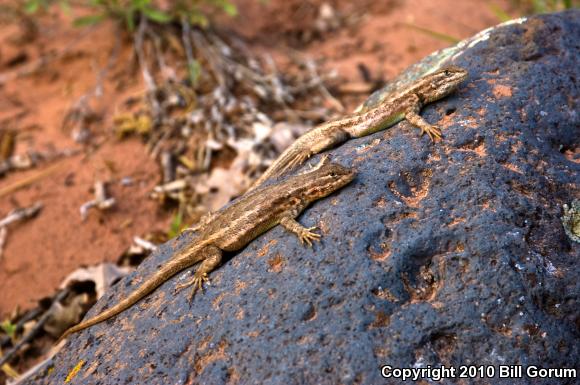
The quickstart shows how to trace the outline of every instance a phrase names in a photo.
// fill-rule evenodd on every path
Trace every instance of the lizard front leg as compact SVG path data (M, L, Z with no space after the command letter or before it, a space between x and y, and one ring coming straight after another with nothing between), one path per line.
M191 227L186 228L181 231L181 233L192 232L196 232L200 230L212 221L213 221L216 215L212 212L209 212L201 217L197 224Z
M416 101L405 113L405 118L408 122L422 130L421 131L421 135L427 133L432 140L441 139L442 134L439 128L430 124L419 115L421 107L420 99L416 96Z
M306 243L308 246L312 246L312 242L320 239L322 235L312 232L318 227L312 227L306 228L299 223L294 219L289 216L288 217L284 217L280 220L280 224L287 230L293 233L298 237L302 244Z
M313 166L314 165L309 164L310 168L300 173L300 175L306 174L317 170L329 163L329 156L330 155L327 154L323 155L317 164Z
M186 282L176 286L176 292L187 287L192 286L191 299L193 298L197 290L203 290L203 282L209 282L208 274L218 267L222 259L222 250L215 246L208 246L202 251L203 255L203 260L191 279Z

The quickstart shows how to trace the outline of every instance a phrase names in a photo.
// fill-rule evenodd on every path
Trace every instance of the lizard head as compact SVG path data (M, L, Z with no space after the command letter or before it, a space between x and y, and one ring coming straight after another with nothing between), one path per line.
M356 175L354 170L347 168L335 163L327 163L315 168L315 170L302 174L303 179L303 193L305 198L311 201L319 199L329 195L333 192L343 187L352 181Z
M419 82L417 93L421 100L425 104L438 100L448 95L456 89L468 76L468 72L463 68L455 66L446 66L435 72L427 75Z

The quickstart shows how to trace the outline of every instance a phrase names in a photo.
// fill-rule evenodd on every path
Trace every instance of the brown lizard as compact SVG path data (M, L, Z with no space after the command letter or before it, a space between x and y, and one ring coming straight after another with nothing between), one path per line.
M207 275L220 264L223 251L235 251L241 249L251 241L271 228L279 224L289 231L297 235L301 242L310 245L313 240L319 239L320 235L312 231L317 227L304 228L295 219L309 204L332 193L349 183L355 176L354 171L334 163L323 163L324 159L315 169L290 177L279 183L253 190L211 216L211 221L207 221L199 230L193 241L130 294L115 305L97 315L70 328L60 337L59 341L74 333L106 320L124 311L146 296L177 273L197 263L202 262L189 282L177 286L177 289L193 286L192 295L209 279Z
M467 78L468 73L465 69L454 66L448 66L421 78L405 89L391 94L375 108L353 114L346 117L321 124L301 136L277 158L252 186L252 189L262 184L266 179L278 177L303 163L311 156L333 147L352 138L365 136L387 128L404 119L421 129L421 134L427 133L431 139L441 138L441 131L436 127L431 125L418 114L424 105L438 100L450 94Z

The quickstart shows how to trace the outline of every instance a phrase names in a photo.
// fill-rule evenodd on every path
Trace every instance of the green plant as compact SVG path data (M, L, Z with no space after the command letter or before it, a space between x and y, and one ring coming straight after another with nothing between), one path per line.
M549 12L555 12L560 10L573 8L572 7L573 0L516 0L516 3L518 3L522 9L532 14L544 13Z
M489 6L490 10L493 12L497 19L501 22L505 22L512 19L513 18L498 5L493 3L492 2Z
M578 0L511 0L511 8L516 9L515 13L521 16L561 11L567 9L578 7ZM491 10L501 22L511 19L511 17L498 5L493 3L489 5Z
M66 14L71 14L71 6L76 5L91 9L91 14L74 19L74 25L81 26L94 24L109 18L124 22L128 30L133 31L135 27L135 23L141 15L151 21L161 24L185 20L194 25L206 26L209 22L206 14L211 7L232 16L237 15L237 10L234 4L227 0L170 0L166 1L152 0L88 0L77 2L70 0L27 0L24 6L25 12L34 13L47 9L54 4L58 4Z
M15 336L16 330L16 325L11 323L8 319L7 319L0 323L0 327L12 340Z
M426 28L420 26L412 23L404 23L404 25L408 27L416 30L422 33L430 36L436 39L450 43L455 44L461 41L461 39L456 37L433 30Z
M169 230L168 229L167 235L168 239L171 239L179 235L185 226L183 222L183 216L181 212L176 212L172 217Z
M27 0L24 4L24 10L28 13L35 13L41 10L46 11L52 5L57 2L58 2L61 7L65 10L69 10L70 6L68 0Z
M511 0L511 8L515 9L515 14L522 16L545 13L561 11L566 9L570 9L574 7L578 7L578 0ZM508 21L513 18L501 7L494 3L490 3L489 7L492 13L502 22Z

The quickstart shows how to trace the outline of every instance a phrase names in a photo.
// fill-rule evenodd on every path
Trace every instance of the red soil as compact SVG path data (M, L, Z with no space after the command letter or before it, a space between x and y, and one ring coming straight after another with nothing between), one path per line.
M29 221L11 226L0 264L0 319L17 307L32 308L39 299L52 295L63 277L80 266L116 260L131 242L132 237L154 230L168 230L171 213L163 211L149 196L150 189L158 182L158 165L148 156L142 143L135 138L119 142L111 133L112 117L127 97L144 89L139 71L131 70L131 41L121 41L117 60L105 77L103 98L93 98L91 108L103 118L90 127L98 141L107 139L88 156L79 155L64 159L62 168L30 186L0 198L0 218L11 210L41 201L45 206L37 217ZM307 31L312 31L322 1L274 0L265 3L254 0L236 1L240 15L235 19L222 19L221 24L246 37L252 50L273 55L283 71L288 46L316 59L325 58L324 70L336 69L345 81L355 83L363 81L357 65L364 64L375 78L381 75L387 80L431 52L451 44L409 27L408 23L462 39L499 22L490 10L491 2L507 8L507 1L450 0L430 1L357 1L337 0L328 2L346 21L344 25L313 37L307 44L299 43ZM71 26L70 20L57 12L39 18L39 34L34 39L24 36L23 29L16 23L0 26L0 75L15 71L51 52L59 52L75 42L66 55L44 65L33 74L0 83L0 127L18 130L17 151L82 148L62 126L63 116L79 97L95 87L98 70L104 68L119 34L112 23L101 24L89 32ZM93 198L92 188L96 179L110 182L109 193L117 199L117 208L107 212L91 211L86 221L81 220L78 207ZM13 172L0 180L0 189L38 172L46 165L26 172ZM364 100L365 95L343 100L351 108ZM134 184L122 187L119 180L130 176Z

